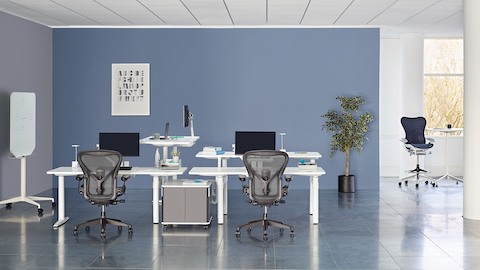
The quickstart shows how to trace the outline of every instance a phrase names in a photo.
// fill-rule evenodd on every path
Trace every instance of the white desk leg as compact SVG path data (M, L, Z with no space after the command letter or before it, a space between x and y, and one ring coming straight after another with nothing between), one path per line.
M172 149L173 152L178 152L178 147L177 146L173 146ZM173 175L172 178L173 179L177 179L177 175ZM168 158L168 154L167 152L167 156Z
M224 204L223 202L224 207L223 210L224 215L227 215L228 213L228 180L227 176L224 176L223 179L224 183L223 187L224 193L223 200Z
M314 224L318 224L319 222L319 192L318 188L319 188L318 176L311 176L312 180L313 195L311 200L313 204L313 218L312 223Z
M226 174L224 177L224 210L223 210L225 215L229 214L228 213L228 177ZM227 161L227 159L223 159L222 163L222 167L226 167L228 166Z
M163 146L162 160L165 161L168 159L168 146Z
M224 177L222 176L216 176L217 194L218 198L217 203L217 214L218 224L223 224L224 222Z
M153 222L154 224L158 224L159 222L159 186L160 188L159 181L159 176L153 176L153 218Z
M58 219L53 226L54 230L55 229L61 226L69 220L69 217L65 217L65 193L64 180L64 176L58 176L58 189L57 193L58 197L58 207L57 205L58 213Z
M314 196L313 177L310 177L309 186L310 184L309 193L309 214L312 215L313 215L314 211L313 209L314 207L313 198Z

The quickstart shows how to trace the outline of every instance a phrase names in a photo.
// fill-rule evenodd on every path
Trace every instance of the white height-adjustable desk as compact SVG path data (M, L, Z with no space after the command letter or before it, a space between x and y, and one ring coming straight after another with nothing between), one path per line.
M228 159L235 158L243 159L243 154L236 154L232 151L226 151L222 154L217 154L214 152L202 151L198 153L197 152L196 157L200 158L211 159L217 159L217 167L228 167ZM308 160L311 162L315 163L315 159L316 160L322 157L319 152L314 152L301 151L297 152L287 152L290 159ZM224 211L224 214L228 214L228 189L224 189L223 198L224 203L223 207ZM228 175L223 176L223 183L228 184ZM313 189L310 185L310 193ZM310 198L314 195L310 194ZM309 182L312 184L312 181Z
M170 136L166 139L153 139L153 135L146 138L140 139L140 144L144 144L151 145L157 148L163 147L163 151L162 160L166 160L168 157L168 147L173 147L173 149L176 153L178 147L192 147L200 137L198 136Z
M159 223L159 196L160 182L159 177L177 176L183 174L186 170L185 166L175 170L162 170L161 168L151 167L134 167L130 170L120 170L117 176L126 175L130 176L143 175L153 176L153 223ZM65 195L64 176L75 176L80 175L83 173L80 167L60 167L47 171L47 174L58 176L58 219L52 227L57 228L67 222L69 218L65 216Z
M225 194L226 194L228 190L227 181L225 181L225 177L229 175L248 175L245 167L193 167L189 172L190 175L197 175L202 176L215 177L217 188L217 212L218 224L224 224L224 216L227 212L228 204L227 206ZM319 189L318 180L319 176L324 175L325 171L320 167L311 170L301 169L297 167L287 167L285 170L284 175L310 176L310 207L309 212L312 216L312 224L318 224L319 220L319 202L318 187Z
M211 159L217 159L217 166L220 167L227 167L227 160L231 158L240 158L240 159L244 156L240 154L236 154L232 151L226 151L222 154L217 154L214 152L202 151L198 153L197 152L196 157L200 158ZM290 159L299 159L310 160L310 162L314 162L318 159L322 157L320 153L316 152L287 152L288 155Z

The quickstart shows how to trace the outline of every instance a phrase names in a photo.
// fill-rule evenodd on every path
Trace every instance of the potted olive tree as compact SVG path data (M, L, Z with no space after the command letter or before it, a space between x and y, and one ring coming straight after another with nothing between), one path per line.
M321 116L327 119L322 128L333 134L330 144L331 150L331 157L333 157L337 151L345 152L345 175L338 175L338 188L339 192L355 192L355 176L350 174L349 167L350 163L349 162L351 149L360 152L363 148L364 139L368 139L365 135L368 130L368 124L373 120L373 116L369 112L359 113L360 106L366 101L359 95L351 97L339 96L335 97L341 103L342 113L330 108L326 114Z

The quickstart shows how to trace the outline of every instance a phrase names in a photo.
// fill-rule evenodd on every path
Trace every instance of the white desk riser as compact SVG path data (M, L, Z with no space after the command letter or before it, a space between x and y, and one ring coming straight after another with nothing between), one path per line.
M198 136L169 136L168 139L153 139L153 135L139 140L140 144L152 145L157 148L163 147L163 151L162 160L168 159L168 147L172 147L176 153L178 147L192 147L197 142L200 137Z
M161 168L151 167L134 167L130 170L120 170L118 176L125 175L132 176L141 175L153 176L153 182L152 186L153 192L153 223L159 223L159 199L160 181L159 177L166 177L182 175L187 169L183 167L176 170L162 170ZM65 195L64 176L76 176L82 174L81 168L77 167L60 167L47 171L47 174L57 176L58 180L58 219L52 227L57 228L67 222L69 218L65 216ZM132 181L131 179L127 181Z
M247 175L246 167L193 167L189 172L190 175L195 175L211 177L215 177L217 188L217 212L218 224L224 224L224 217L228 212L228 199L226 195L228 190L228 181L226 180L226 176L231 175ZM284 173L286 175L309 176L310 180L310 197L309 212L312 216L312 224L318 224L319 220L319 207L318 190L319 186L318 181L318 177L325 174L325 171L320 167L318 167L314 170L299 169L298 167L287 167Z

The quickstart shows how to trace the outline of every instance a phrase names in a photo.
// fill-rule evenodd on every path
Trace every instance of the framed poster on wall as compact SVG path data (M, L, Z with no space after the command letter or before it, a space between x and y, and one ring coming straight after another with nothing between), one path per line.
M144 63L118 64L114 63L112 66L112 99L111 110L112 116L139 116L150 115L150 87L149 82L150 68L150 64Z

